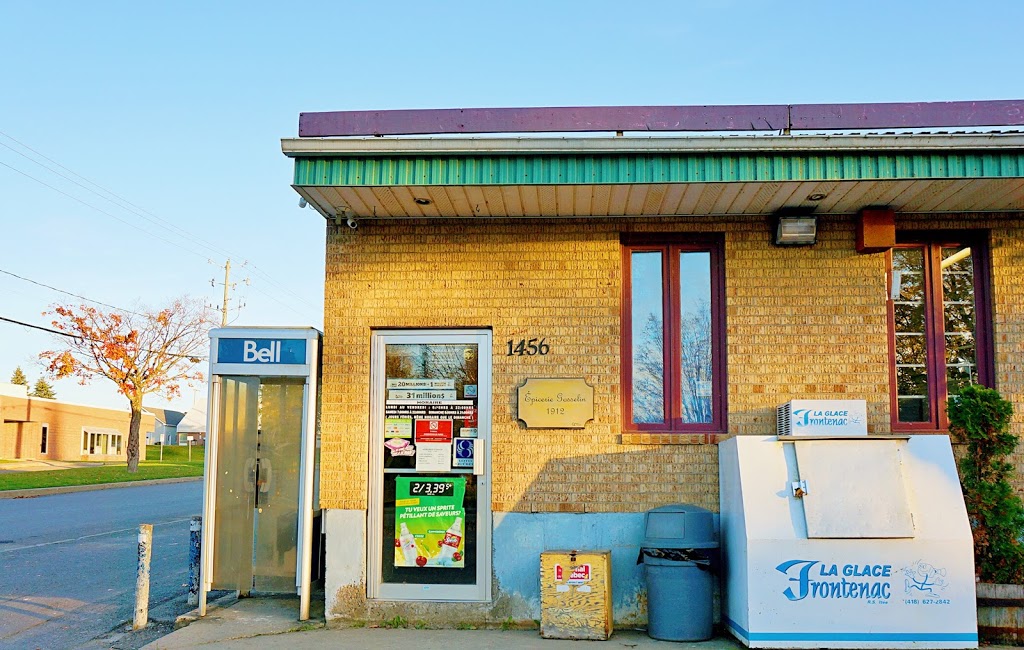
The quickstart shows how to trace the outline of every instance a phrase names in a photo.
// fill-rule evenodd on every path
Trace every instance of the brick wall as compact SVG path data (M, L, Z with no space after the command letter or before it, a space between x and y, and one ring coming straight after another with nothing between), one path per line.
M370 332L373 327L493 327L493 506L496 511L547 512L635 512L671 502L689 502L718 510L717 451L713 444L650 444L669 441L698 442L704 437L621 435L620 362L621 232L725 232L728 355L728 427L731 434L773 434L775 406L795 397L867 399L869 432L889 430L889 387L884 256L855 253L855 217L826 215L819 220L819 243L811 248L783 249L770 246L768 220L762 217L630 219L366 221L358 231L334 227L328 229L323 404L322 503L327 508L362 509L366 508ZM993 273L997 377L999 388L1018 404L1024 403L1024 239L1019 216L946 217L898 215L899 228L991 228L993 232ZM515 388L529 377L582 376L595 388L595 419L582 430L524 430L515 418ZM546 356L505 356L505 341L544 336L552 351Z
M3 422L3 429L0 433L0 457L7 458L65 460L116 460L126 458L130 416L127 410L121 411L35 398L20 398L0 395L0 412ZM122 454L90 455L82 453L83 428L111 429L120 431L123 435ZM154 417L143 413L140 429L140 460L145 460L145 431L154 429ZM40 454L41 427L48 424L47 454Z

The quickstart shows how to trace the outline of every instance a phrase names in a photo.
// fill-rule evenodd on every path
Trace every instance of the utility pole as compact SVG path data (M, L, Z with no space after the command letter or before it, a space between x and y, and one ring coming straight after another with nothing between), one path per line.
M230 285L229 281L230 275L230 259L227 259L225 266L224 290L222 306L221 310L222 314L221 326L223 327L227 326L229 293Z
M221 314L221 326L224 327L228 325L228 316L230 297L230 292L236 288L237 284L230 282L231 262L228 258L223 268L225 272L223 284L223 300L220 308ZM217 285L215 279L211 279L210 284L213 286ZM241 303L237 306L239 310L245 305ZM250 280L247 278L243 281L248 285ZM211 265L214 262L210 260ZM244 262L242 266L247 265Z

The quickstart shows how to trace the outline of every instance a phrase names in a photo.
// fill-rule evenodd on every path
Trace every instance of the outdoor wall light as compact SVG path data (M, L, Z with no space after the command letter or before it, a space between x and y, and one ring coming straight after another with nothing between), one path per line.
M775 224L773 243L778 246L807 246L816 244L816 217L812 215L801 215L799 216L777 216Z

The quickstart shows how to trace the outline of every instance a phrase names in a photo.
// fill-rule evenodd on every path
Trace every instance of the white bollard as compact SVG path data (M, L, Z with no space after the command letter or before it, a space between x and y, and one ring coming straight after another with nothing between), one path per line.
M141 524L139 528L138 543L138 561L135 611L132 630L139 630L145 628L148 622L148 607L150 580L150 569L152 549L153 526L149 524Z

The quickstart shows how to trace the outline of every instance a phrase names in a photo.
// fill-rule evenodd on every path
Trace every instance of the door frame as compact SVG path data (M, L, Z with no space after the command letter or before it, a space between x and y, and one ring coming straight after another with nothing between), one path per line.
M367 573L366 578L367 598L374 600L401 601L446 601L491 602L492 547L491 470L492 365L493 332L489 329L436 329L394 330L372 330L371 339L369 470L367 513ZM477 473L477 554L476 583L470 585L395 583L382 583L383 554L384 410L386 397L385 348L386 344L441 344L476 343L478 347L478 388L477 439L481 441L483 472Z

